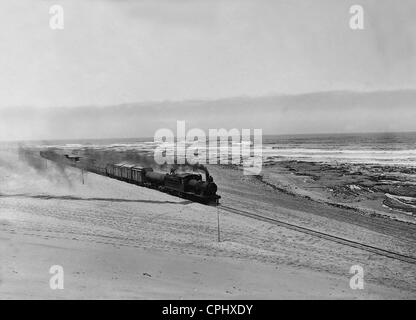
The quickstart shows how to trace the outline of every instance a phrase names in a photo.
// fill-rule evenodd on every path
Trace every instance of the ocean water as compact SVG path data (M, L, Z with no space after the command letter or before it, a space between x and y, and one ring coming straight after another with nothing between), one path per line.
M279 135L263 135L262 157L264 162L271 163L278 161L291 160L332 163L349 163L378 165L399 166L416 167L416 132L409 133L389 133L347 134ZM151 152L159 145L150 138L129 138L127 139L93 139L58 141L21 142L22 145L35 145L41 147L54 147L72 149L87 148L120 151L144 151Z
M271 164L281 161L292 160L333 164L337 165L342 164L347 164L347 168L359 167L362 174L360 180L365 181L367 189L371 192L384 193L384 199L381 195L380 200L384 208L409 215L416 215L416 132L410 133L382 133L360 134L324 135L271 136L265 137L263 143L263 158L265 163ZM355 192L359 191L365 197L362 192L362 186L349 185ZM342 171L347 182L350 178L347 171Z
M298 160L315 162L336 163L350 163L380 165L416 167L416 132L409 133L380 133L358 134L334 134L267 136L263 137L263 157L265 161Z

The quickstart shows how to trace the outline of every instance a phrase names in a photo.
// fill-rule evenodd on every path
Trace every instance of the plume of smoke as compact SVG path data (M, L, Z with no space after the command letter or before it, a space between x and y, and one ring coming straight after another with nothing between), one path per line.
M38 153L34 149L27 147L25 147L21 144L19 144L17 151L19 161L26 163L28 165L37 171L44 171L46 168L46 160L41 158Z
M60 184L65 183L71 188L73 184L73 179L76 178L74 174L69 173L66 169L67 165L65 164L57 158L57 161L51 162L48 163L48 160L40 156L41 149L34 147L27 147L23 145L19 145L17 150L18 156L19 161L25 164L32 169L38 174L54 183ZM46 152L52 153L54 149L48 149Z
M88 158L91 164L92 158L95 166L104 167L108 164L115 164L124 162L139 165L143 167L148 167L153 169L156 171L165 171L170 172L172 169L178 172L201 171L205 173L207 180L209 176L209 172L206 166L198 163L196 164L191 164L187 161L183 164L166 164L160 165L154 160L153 153L148 151L132 150L123 151L103 150L89 148L85 148L80 152L87 160L84 160L88 167Z

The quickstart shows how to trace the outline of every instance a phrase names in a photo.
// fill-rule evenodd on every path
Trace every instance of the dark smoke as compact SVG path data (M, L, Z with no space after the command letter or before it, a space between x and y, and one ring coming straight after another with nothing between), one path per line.
M203 164L190 164L187 160L185 164L168 164L160 165L155 162L153 152L132 150L122 151L104 150L100 150L89 148L85 148L74 152L83 158L82 162L87 165L93 165L99 167L104 167L108 164L115 164L124 162L138 165L144 167L148 167L158 171L170 172L172 170L178 172L201 171L205 173L206 179L209 177L209 171Z

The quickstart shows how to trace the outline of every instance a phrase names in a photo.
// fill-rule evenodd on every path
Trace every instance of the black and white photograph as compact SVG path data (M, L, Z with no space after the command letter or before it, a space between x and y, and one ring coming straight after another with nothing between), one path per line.
M252 316L261 311L257 300L416 300L416 0L2 0L0 4L0 300L161 300L154 313L165 319L201 319ZM179 301L202 301L200 308Z

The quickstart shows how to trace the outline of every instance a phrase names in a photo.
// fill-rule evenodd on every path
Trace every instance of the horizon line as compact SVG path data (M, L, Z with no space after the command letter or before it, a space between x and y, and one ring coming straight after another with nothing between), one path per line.
M186 103L194 102L194 103L222 101L238 99L253 99L279 97L297 97L320 94L335 94L339 93L360 94L395 93L416 92L416 88L403 88L401 89L391 89L369 90L354 90L348 89L313 91L309 91L298 93L269 93L261 95L238 95L219 97L218 98L198 97L186 99L180 99L148 100L138 101L122 102L114 104L90 105L85 104L68 106L68 105L45 106L25 105L6 106L0 107L0 111L3 109L10 109L14 108L19 109L29 108L38 109L66 109L89 108L106 108L119 106L140 105Z
M352 135L389 134L416 134L416 130L414 131L381 131L359 132L340 132L336 133L332 132L310 133L266 133L262 135L262 137L269 136L305 136L334 135ZM154 139L154 137L149 137L144 136L140 137L126 137L122 138L118 137L110 138L75 138L55 139L51 138L45 139L38 139L10 140L6 140L0 139L0 143L13 143L36 142L43 142L54 141L59 142L72 141L76 140L80 141L91 140L117 140L148 139Z

